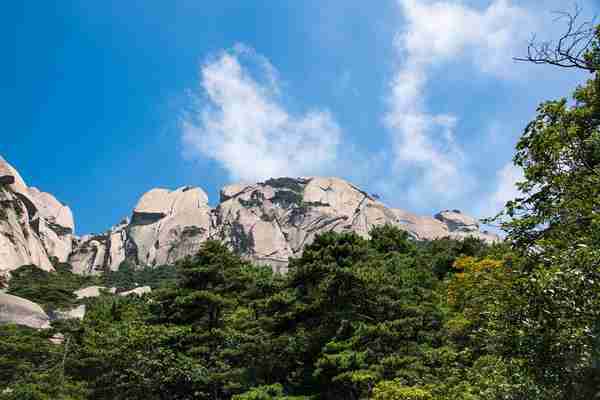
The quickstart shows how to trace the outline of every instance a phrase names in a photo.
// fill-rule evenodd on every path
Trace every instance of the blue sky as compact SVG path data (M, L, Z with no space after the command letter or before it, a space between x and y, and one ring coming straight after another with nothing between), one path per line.
M443 208L458 208L475 215L488 215L514 193L513 183L520 173L510 166L514 143L541 101L567 95L587 77L578 73L512 62L511 56L524 54L527 41L535 31L545 38L555 38L563 26L553 22L551 11L571 6L560 0L409 0L199 1L20 1L2 8L0 39L4 56L0 68L0 104L3 120L0 154L14 164L29 184L50 192L74 210L78 233L102 232L128 214L141 194L154 187L201 186L215 204L219 188L230 182L260 180L275 175L336 175L350 180L369 191L380 194L386 204L429 215ZM586 16L600 12L597 2L579 1Z

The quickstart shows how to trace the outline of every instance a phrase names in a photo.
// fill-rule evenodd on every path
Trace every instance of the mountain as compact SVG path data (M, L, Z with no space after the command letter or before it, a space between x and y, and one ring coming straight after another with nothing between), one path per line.
M0 156L0 273L5 273L24 264L34 264L45 270L52 270L52 260L71 263L74 271L81 274L97 274L107 270L116 270L124 260L139 265L156 265L169 264L195 252L204 241L211 239L221 240L238 253L256 262L270 265L281 273L286 271L288 258L298 256L317 234L327 231L352 231L365 237L373 226L391 224L404 229L418 241L446 237L458 238L475 237L490 242L499 240L498 236L481 230L477 220L456 210L440 212L433 217L418 216L403 210L387 207L374 196L339 178L325 177L277 178L258 183L229 185L221 190L219 203L215 208L210 207L206 193L200 188L183 187L176 190L152 189L141 197L131 215L104 233L78 237L74 235L74 220L70 209L50 194L28 186L14 168Z
M0 273L11 270L25 264L34 264L45 270L53 269L51 259L55 258L59 261L63 262L67 261L73 249L74 231L74 222L71 210L66 206L62 204L52 195L41 191L33 187L28 187L17 171L0 156Z

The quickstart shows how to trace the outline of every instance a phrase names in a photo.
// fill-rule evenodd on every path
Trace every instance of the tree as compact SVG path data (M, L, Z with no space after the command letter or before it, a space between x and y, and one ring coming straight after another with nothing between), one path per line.
M577 88L573 96L574 103L570 104L564 99L544 103L538 107L538 115L526 128L518 143L514 163L524 171L524 180L518 184L523 196L508 203L504 214L510 218L502 226L508 233L508 237L520 248L526 251L554 248L564 249L572 245L600 243L600 222L598 200L600 193L600 26L594 27L587 22L576 26L578 11L573 15L563 14L568 20L568 28L553 51L551 44L531 45L526 60L534 62L588 70L593 75L588 82Z
M418 387L410 387L402 385L402 383L397 381L380 381L374 389L373 400L433 400L433 397L429 391Z
M524 170L524 180L517 185L523 194L506 205L502 226L508 233L507 238L522 257L516 268L519 274L515 289L522 301L520 307L507 307L504 319L513 321L513 328L507 328L503 336L516 338L514 356L524 357L540 389L566 399L588 399L600 393L600 371L594 357L594 350L600 343L597 327L600 317L600 303L597 295L600 291L600 28L587 23L576 25L577 11L574 15L564 14L568 20L568 30L553 48L551 44L531 45L527 61L585 70L591 73L590 79L575 90L571 104L565 99L546 102L539 106L537 116L526 128L518 143L514 163Z
M370 237L369 245L377 251L381 253L388 253L397 252L407 254L414 254L416 251L416 247L414 241L407 232L388 224L374 227L369 233L371 238Z
M48 331L36 331L30 328L5 325L0 327L0 399L5 400L29 399L34 400L83 400L87 398L87 392L85 383L65 374L65 361L72 357L65 342L57 344L50 341L52 333Z
M576 5L574 13L564 12L557 12L557 20L565 20L567 25L566 30L556 43L545 41L539 42L535 37L530 41L526 57L520 57L514 58L518 61L525 61L537 64L546 64L566 68L573 68L586 70L592 72L600 71L600 58L598 58L598 43L597 38L599 27L594 25L592 21L579 22L579 18L582 10Z
M262 267L255 267L234 254L220 242L206 241L197 254L176 264L179 276L176 286L157 291L154 298L156 302L153 307L154 323L161 325L167 323L185 329L186 334L179 341L178 354L191 360L202 373L188 385L189 389L188 393L196 393L194 398L226 399L257 383L260 374L255 367L258 360L265 360L264 354L253 360L249 355L256 354L257 340L261 339L260 331L251 323L254 319L252 301L271 293L272 286L269 282L272 272Z
M86 277L75 274L71 271L71 266L67 264L58 264L53 272L49 272L41 269L34 265L29 265L23 266L11 272L11 279L8 293L31 300L43 306L46 310L59 309L66 309L74 306L77 299L73 292L84 286L90 285L96 282L93 277Z

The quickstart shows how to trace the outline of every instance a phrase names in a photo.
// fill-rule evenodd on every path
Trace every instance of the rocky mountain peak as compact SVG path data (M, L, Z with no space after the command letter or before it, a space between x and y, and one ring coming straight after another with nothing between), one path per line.
M116 270L124 260L139 265L156 265L169 264L196 252L202 243L209 239L221 240L241 255L256 262L271 265L274 269L285 272L289 258L300 255L305 246L313 241L316 235L327 231L346 232L352 231L366 238L374 226L390 224L405 230L418 241L445 237L462 238L472 236L488 241L497 241L499 237L481 231L477 220L456 210L444 210L432 217L419 216L403 210L388 208L375 196L340 178L328 177L272 178L263 182L231 184L221 189L219 204L213 208L209 207L208 196L201 188L185 186L174 190L155 188L143 194L132 211L130 218L126 218L102 234L87 235L79 238L73 236L75 226L71 210L49 194L27 186L16 170L0 157L0 216L6 215L0 222L0 262L3 269L10 270L23 264L34 263L45 269L51 269L50 256L71 263L75 272L86 274L97 274L107 270Z
M0 275L25 264L34 264L43 269L49 270L53 269L51 261L52 257L61 262L66 261L72 251L73 235L75 227L72 213L69 207L61 203L53 196L33 187L28 187L20 175L4 158L0 157Z

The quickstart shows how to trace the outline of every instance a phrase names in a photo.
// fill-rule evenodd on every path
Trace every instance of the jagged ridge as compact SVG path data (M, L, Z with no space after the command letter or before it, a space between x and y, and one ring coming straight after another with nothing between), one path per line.
M407 231L417 240L445 237L463 238L471 235L487 241L499 240L496 235L481 231L477 220L456 210L440 212L433 217L418 216L403 210L389 208L372 196L342 179L329 177L277 178L258 183L231 185L221 189L219 206L210 208L206 193L200 188L184 187L171 191L164 189L153 189L142 196L133 211L130 219L125 219L105 233L77 238L72 235L74 227L70 211L50 195L27 187L13 167L0 158L0 179L1 213L12 216L0 222L0 268L10 270L27 263L35 263L44 268L52 268L48 260L52 256L72 264L75 272L83 274L97 274L107 270L116 270L124 260L140 265L154 265L169 264L196 251L203 242L209 239L222 240L238 253L254 261L271 265L276 270L285 272L289 257L298 256L317 234L327 231L352 231L366 238L373 226L385 224L395 225ZM19 236L22 243L6 245L10 234ZM26 200L31 200L36 217L23 205ZM15 217L19 208L29 215L20 219ZM19 194L27 193L19 199ZM29 242L24 239L29 234Z

